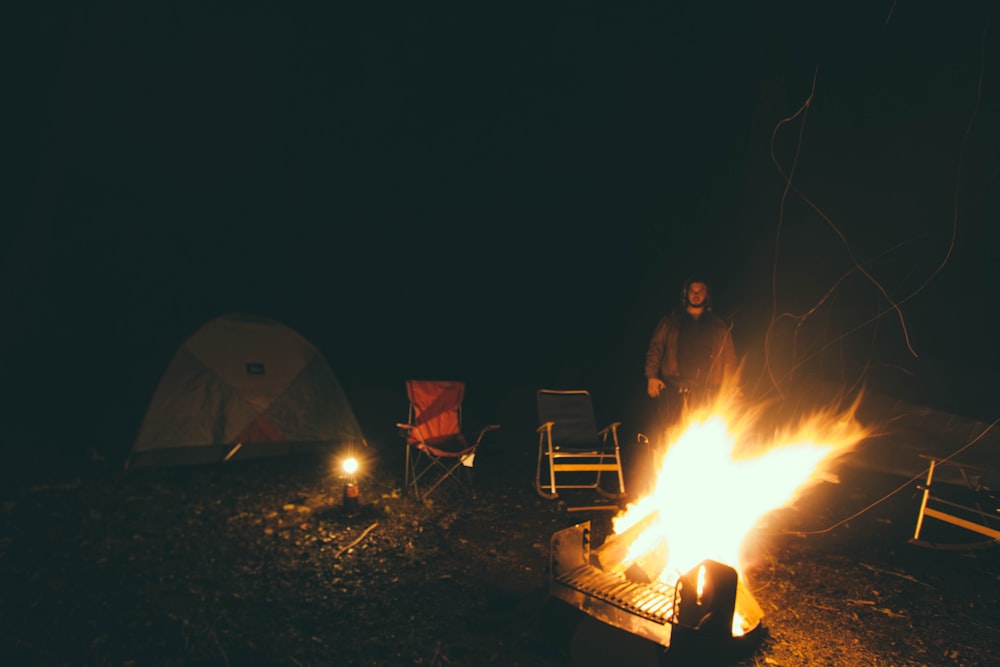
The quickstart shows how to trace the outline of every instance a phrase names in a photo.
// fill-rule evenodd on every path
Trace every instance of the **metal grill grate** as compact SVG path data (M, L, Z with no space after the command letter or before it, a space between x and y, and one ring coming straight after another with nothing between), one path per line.
M610 574L588 565L584 565L557 578L558 583L590 596L600 599L621 609L650 621L662 624L670 622L674 615L675 588L658 582L646 584L631 582L620 575Z

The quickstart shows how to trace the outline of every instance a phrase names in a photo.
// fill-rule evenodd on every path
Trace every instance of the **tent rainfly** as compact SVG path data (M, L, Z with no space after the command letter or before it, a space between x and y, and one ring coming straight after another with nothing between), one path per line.
M287 455L319 447L360 445L364 441L360 426L343 390L322 354L298 333L271 319L232 313L210 320L181 344L155 389L125 467L198 464L257 457Z

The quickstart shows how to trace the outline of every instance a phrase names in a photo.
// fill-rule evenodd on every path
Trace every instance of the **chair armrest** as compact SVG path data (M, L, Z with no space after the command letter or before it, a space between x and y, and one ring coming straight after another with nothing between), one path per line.
M485 426L480 430L478 434L477 441L482 439L482 438L486 433L500 428L500 424L492 424Z
M622 424L619 420L610 424L604 428L597 432L604 438L610 432L615 431L616 433L618 427Z
M554 425L554 421L547 421L542 424L536 428L536 432L540 433L550 431L553 425Z
M475 442L475 445L477 446L482 442L483 438L486 433L500 428L500 424L491 424L484 427L480 430Z
M975 465L962 463L944 459L930 455L921 453L918 453L918 457L926 460L933 461L937 465L943 463L957 467L961 469L970 470L977 472L984 473L989 472L989 469Z
M396 425L399 430L398 435L409 442L412 435L416 440L421 441L423 440L421 435L414 425L406 423L397 422Z

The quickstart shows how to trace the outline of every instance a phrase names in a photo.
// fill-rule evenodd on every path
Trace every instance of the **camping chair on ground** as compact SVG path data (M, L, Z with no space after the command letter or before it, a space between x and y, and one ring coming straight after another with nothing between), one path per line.
M499 428L499 424L491 424L482 428L471 443L462 430L463 406L465 383L454 381L430 381L408 380L406 384L409 406L407 423L396 423L406 440L406 462L404 482L406 490L422 501L446 480L452 480L476 498L473 470L476 454L486 433Z
M538 460L535 484L537 492L544 498L557 498L561 489L592 489L604 497L618 499L625 496L625 484L618 435L619 422L614 422L598 431L591 395L587 390L556 390L542 389L537 391L537 409L539 424ZM609 491L603 482L612 476L617 488Z
M996 484L984 484L984 476L991 472L987 469L967 464L920 454L920 458L930 461L924 485L914 535L910 543L920 546L941 549L968 549L990 547L1000 544L1000 496L991 490ZM932 518L944 523L936 533L949 535L948 541L927 540L921 536L925 518ZM982 536L987 539L970 541L963 530ZM946 475L950 470L951 484ZM958 534L965 536L959 541Z

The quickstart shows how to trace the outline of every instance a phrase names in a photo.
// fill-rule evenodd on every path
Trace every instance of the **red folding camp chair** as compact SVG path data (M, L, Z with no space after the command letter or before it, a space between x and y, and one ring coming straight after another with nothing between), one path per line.
M479 431L474 441L470 442L462 432L462 417L465 383L456 381L429 381L407 380L406 387L409 403L409 414L407 423L396 423L406 440L406 463L404 485L418 500L423 500L446 480L452 480L467 490L475 500L476 492L473 476L475 457L486 433L499 428L498 424L487 425Z

